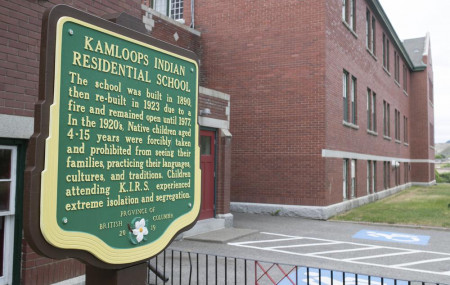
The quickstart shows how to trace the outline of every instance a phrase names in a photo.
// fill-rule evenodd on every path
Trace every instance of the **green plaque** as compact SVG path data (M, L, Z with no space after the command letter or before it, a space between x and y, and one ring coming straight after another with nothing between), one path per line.
M111 264L125 264L149 258L164 249L178 232L196 222L200 208L201 194L197 115L198 97L198 66L195 60L168 51L71 17L65 16L58 20L56 29L53 103L50 107L49 135L45 143L45 163L41 178L41 231L48 243L58 248L86 250L104 262Z

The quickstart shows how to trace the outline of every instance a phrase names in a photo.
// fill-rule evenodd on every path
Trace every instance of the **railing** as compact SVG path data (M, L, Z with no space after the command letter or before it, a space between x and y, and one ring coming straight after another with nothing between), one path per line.
M174 284L178 285L187 284L191 285L198 284L237 284L272 285L276 284L285 285L447 285L442 283L432 283L420 281L400 280L332 270L312 268L304 266L293 265L265 262L247 259L172 250L167 250L148 261L149 269L149 284Z

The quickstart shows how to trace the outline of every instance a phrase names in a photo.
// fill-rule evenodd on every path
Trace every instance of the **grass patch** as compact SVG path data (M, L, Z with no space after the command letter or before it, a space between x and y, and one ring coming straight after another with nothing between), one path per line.
M333 220L368 222L395 224L416 225L442 227L450 228L450 184L438 184L431 187L413 187L397 194L382 200L357 208L333 218Z

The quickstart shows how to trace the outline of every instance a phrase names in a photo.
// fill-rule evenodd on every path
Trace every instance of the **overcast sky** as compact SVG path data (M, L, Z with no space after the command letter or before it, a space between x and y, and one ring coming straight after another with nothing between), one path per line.
M448 13L450 10L450 0L379 0L391 23L402 41L411 38L424 37L428 31L430 33L432 58L433 62L434 82L435 137L435 142L440 143L450 141L450 17Z

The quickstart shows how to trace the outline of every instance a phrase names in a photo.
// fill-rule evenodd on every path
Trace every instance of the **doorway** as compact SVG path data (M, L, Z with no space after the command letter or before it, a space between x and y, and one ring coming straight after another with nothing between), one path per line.
M199 220L208 219L214 217L215 205L215 135L216 135L215 131L205 130L200 130L200 149L201 159L202 181L202 202L201 211L199 216Z

